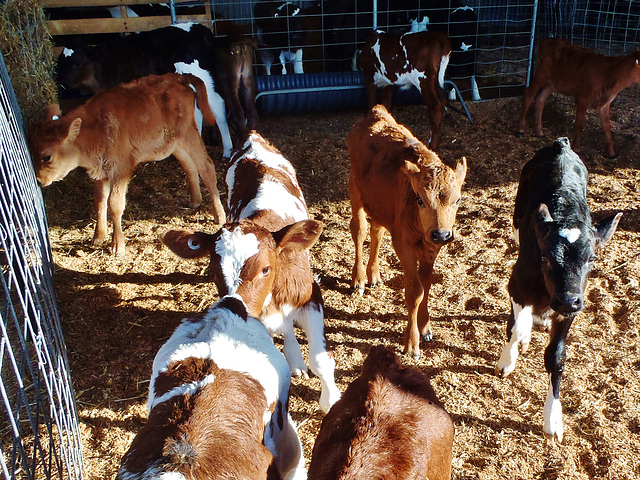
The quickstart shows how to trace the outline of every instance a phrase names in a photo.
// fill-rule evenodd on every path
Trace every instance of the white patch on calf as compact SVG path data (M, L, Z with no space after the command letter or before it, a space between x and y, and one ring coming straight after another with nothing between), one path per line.
M382 60L380 56L380 39L378 38L375 43L371 48L375 55L380 66L376 68L380 75L385 76L386 76L387 70L386 72L386 67ZM376 84L377 86L377 81Z
M190 32L194 24L195 23L190 22L187 22L183 23L179 23L171 25L173 27L181 29L187 32Z
M247 218L257 211L264 210L271 210L286 221L291 216L295 222L308 219L308 215L305 204L298 198L290 194L282 183L271 181L264 181L258 186L258 191L255 198L250 201L242 210L239 215L239 218Z
M221 267L225 282L230 294L234 294L241 283L241 272L247 260L258 253L260 244L255 234L251 233L247 234L243 234L241 227L236 227L234 231L230 231L225 228L221 229L221 234L215 246L215 251L221 258Z
M444 83L446 70L448 66L450 60L450 56L448 55L443 55L441 58L440 66L438 76L438 80L440 87L444 89Z
M199 389L213 383L216 377L212 374L211 374L200 380L182 384L173 388L159 397L155 397L152 404L148 405L148 410L151 411L151 409L157 405L166 401L176 396L189 394L192 395Z
M230 158L232 149L232 143L228 125L226 118L226 112L224 100L215 90L215 86L213 78L210 72L200 67L198 59L189 64L182 62L176 62L174 66L178 74L191 74L201 79L205 85L207 94L208 102L213 113L216 119L216 123L220 131L223 145L223 158Z
M118 472L117 478L121 480L174 480L186 480L186 477L182 474L178 472L174 472L164 471L160 466L153 464L147 468L142 472L130 472L124 468L120 468Z
M543 429L544 433L552 437L556 435L561 444L563 437L562 408L560 400L555 398L553 394L553 387L550 380L549 385L549 389L544 406L544 420Z
M530 341L533 322L532 307L528 305L524 307L516 303L511 298L514 318L514 324L511 330L511 334L509 342L504 347L496 367L496 371L504 377L513 371L519 354L519 344L527 345Z
M73 55L75 53L74 50L66 47L63 50L62 55L63 53L64 57L69 57Z
M397 79L393 84L404 89L414 86L421 92L420 79L427 78L425 74L414 68L410 71L399 74Z
M561 228L559 231L559 235L567 240L571 244L578 240L581 234L581 233L580 229L576 228L571 228L569 229L565 228Z

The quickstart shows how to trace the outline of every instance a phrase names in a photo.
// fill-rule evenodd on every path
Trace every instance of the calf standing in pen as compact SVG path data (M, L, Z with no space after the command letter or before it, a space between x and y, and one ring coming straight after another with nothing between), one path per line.
M461 189L467 170L466 158L460 159L454 169L442 163L436 154L428 149L403 126L398 124L382 105L373 107L368 116L356 122L347 137L351 166L349 182L349 193L352 210L351 228L356 254L352 275L352 287L362 296L367 278L372 287L381 282L378 254L384 230L390 231L394 249L399 258L404 275L405 297L409 318L404 334L404 352L416 358L420 356L419 342L421 334L425 341L431 340L433 336L429 320L428 299L435 259L442 246L454 240L453 227L461 195ZM366 235L367 216L371 225L370 256L365 275L363 260L363 245Z
M544 406L544 433L553 438L555 435L561 443L563 436L562 410L559 398L560 383L565 363L567 334L576 315L584 306L584 293L589 272L592 268L597 246L611 238L618 224L621 213L608 217L593 227L586 198L588 172L581 160L571 149L568 138L559 138L552 146L541 149L523 168L516 197L513 221L516 242L519 246L519 254L508 285L512 308L507 328L507 341L496 367L496 374L505 377L514 370L519 346L523 354L528 349L533 322L547 325L550 317L550 340L544 355L545 368L550 377L549 391Z
M442 88L452 44L446 34L439 32L422 32L399 35L375 31L366 42L358 59L358 65L363 71L365 84L368 90L370 108L377 104L377 88L383 88L382 103L388 110L391 106L393 86L397 86L404 89L415 86L421 94L428 109L431 131L429 146L433 151L438 148L440 137L440 127L446 104Z
M453 421L437 398L428 378L416 367L401 367L395 354L389 348L374 346L364 363L361 376L351 383L342 397L324 418L315 441L309 471L309 479L318 480L402 479L429 480L450 480L454 431Z
M253 75L253 52L256 46L255 40L235 33L216 38L209 28L199 24L183 23L131 35L90 47L79 44L70 45L63 50L57 62L58 84L64 89L77 88L86 89L94 93L151 74L178 73L191 73L199 77L207 88L207 97L211 109L215 114L223 145L223 158L230 159L233 146L229 128L233 130L239 143L244 143L248 129L255 128L258 117L255 105L255 81Z
M242 151L236 155L226 177L229 192L228 196L230 219L236 223L227 224L215 234L178 230L168 232L163 240L172 251L185 258L198 258L210 255L213 277L220 294L237 293L247 303L250 314L259 317L271 332L284 334L284 352L294 375L307 374L307 369L295 336L294 324L300 326L308 337L310 369L320 378L322 388L319 404L324 413L339 399L340 393L334 381L335 362L326 345L322 295L310 269L308 249L317 241L322 229L320 222L309 220L307 208L292 165L271 145L257 133L252 132ZM273 283L267 297L257 295L255 288L268 278ZM308 240L293 247L282 244L282 239L292 235Z
M145 480L153 478L188 480L234 478L252 480L279 479L306 480L301 444L294 424L288 412L288 395L290 383L290 373L285 359L273 343L267 330L257 319L248 316L246 307L238 296L226 296L200 316L185 319L155 356L149 390L147 423L141 428L124 457L116 480Z
M49 106L46 119L31 125L27 134L37 179L43 187L62 179L78 166L84 168L95 184L95 202L97 210L97 222L92 244L102 243L107 237L107 206L113 225L113 250L118 256L125 253L125 242L122 225L126 191L136 166L141 163L160 160L172 155L177 158L187 175L191 191L191 208L201 205L202 197L199 184L200 176L210 193L216 223L225 223L225 213L219 197L215 167L208 155L196 124L195 108L197 103L207 124L214 125L216 120L208 105L205 87L201 80L194 76L173 74L158 76L152 75L99 93L82 105L62 116L58 105Z
M611 135L610 106L620 91L634 84L640 84L640 51L636 50L628 55L613 57L601 55L577 46L558 38L551 38L543 41L540 45L536 70L530 85L525 91L522 102L522 109L517 126L517 135L524 134L526 115L529 107L535 96L535 118L534 131L536 136L542 136L542 115L546 99L555 92L574 98L576 103L576 115L574 133L573 148L578 152L581 146L581 135L585 124L587 109L593 109L598 111L602 128L604 132L607 156L612 157L616 155Z

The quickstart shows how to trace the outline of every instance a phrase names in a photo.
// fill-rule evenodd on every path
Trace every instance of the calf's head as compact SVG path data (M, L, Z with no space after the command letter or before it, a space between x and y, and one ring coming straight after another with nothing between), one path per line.
M79 166L81 153L75 143L80 131L82 119L78 118L62 117L59 106L54 104L47 107L44 120L31 124L27 133L27 139L31 153L36 177L42 186L47 186L56 181L62 180L68 173Z
M560 225L552 217L546 204L541 204L538 209L538 217L535 230L537 241L541 254L542 270L546 287L551 299L550 307L555 311L565 315L580 312L584 307L584 293L588 276L592 268L597 247L611 238L619 222L621 212L606 218L593 227L588 218L586 222L577 221Z
M173 252L182 257L194 259L209 255L211 260L210 268L220 296L238 294L246 304L249 315L259 317L274 286L274 282L281 272L296 253L310 249L319 237L322 230L322 223L314 220L303 220L272 233L249 220L225 224L216 234L212 234L182 230L173 230L166 233L162 240Z
M405 165L402 170L408 176L412 191L409 195L408 202L416 202L418 215L423 235L428 242L439 245L448 243L454 239L453 228L461 197L461 189L466 175L467 167L466 157L461 158L457 163L455 170L442 163L433 152L427 150L427 157L435 157L424 160L421 156L415 161L405 160Z

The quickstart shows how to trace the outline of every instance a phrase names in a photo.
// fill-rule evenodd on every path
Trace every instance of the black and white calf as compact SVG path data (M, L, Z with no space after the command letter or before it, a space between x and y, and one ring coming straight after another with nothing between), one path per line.
M519 254L508 285L512 311L507 327L508 342L503 349L496 367L496 374L505 377L514 370L519 348L523 354L528 348L533 322L542 323L550 328L550 340L544 354L545 368L550 376L549 390L544 407L544 432L552 438L556 436L561 443L563 436L562 410L559 398L560 383L565 361L567 334L576 314L583 309L586 282L594 261L596 248L611 238L622 214L616 213L593 226L586 199L588 171L582 161L571 148L567 138L559 138L553 145L541 149L523 168L516 197L514 216L514 236L519 248Z
M149 389L148 408L150 417L134 439L130 448L123 458L116 480L152 479L199 480L214 478L234 478L302 480L306 478L301 444L294 424L288 412L290 373L286 360L273 343L267 330L258 320L249 316L245 305L238 296L226 296L200 316L185 319L156 354Z

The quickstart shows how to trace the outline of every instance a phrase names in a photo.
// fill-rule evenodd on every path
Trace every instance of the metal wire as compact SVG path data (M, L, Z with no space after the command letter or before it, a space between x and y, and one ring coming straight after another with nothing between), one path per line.
M51 252L47 234L48 230L41 193L34 176L23 132L22 122L3 59L0 55L0 264L2 271L0 278L2 293L0 298L0 466L5 479L82 479L82 457L77 414L64 341L60 327L52 280Z

